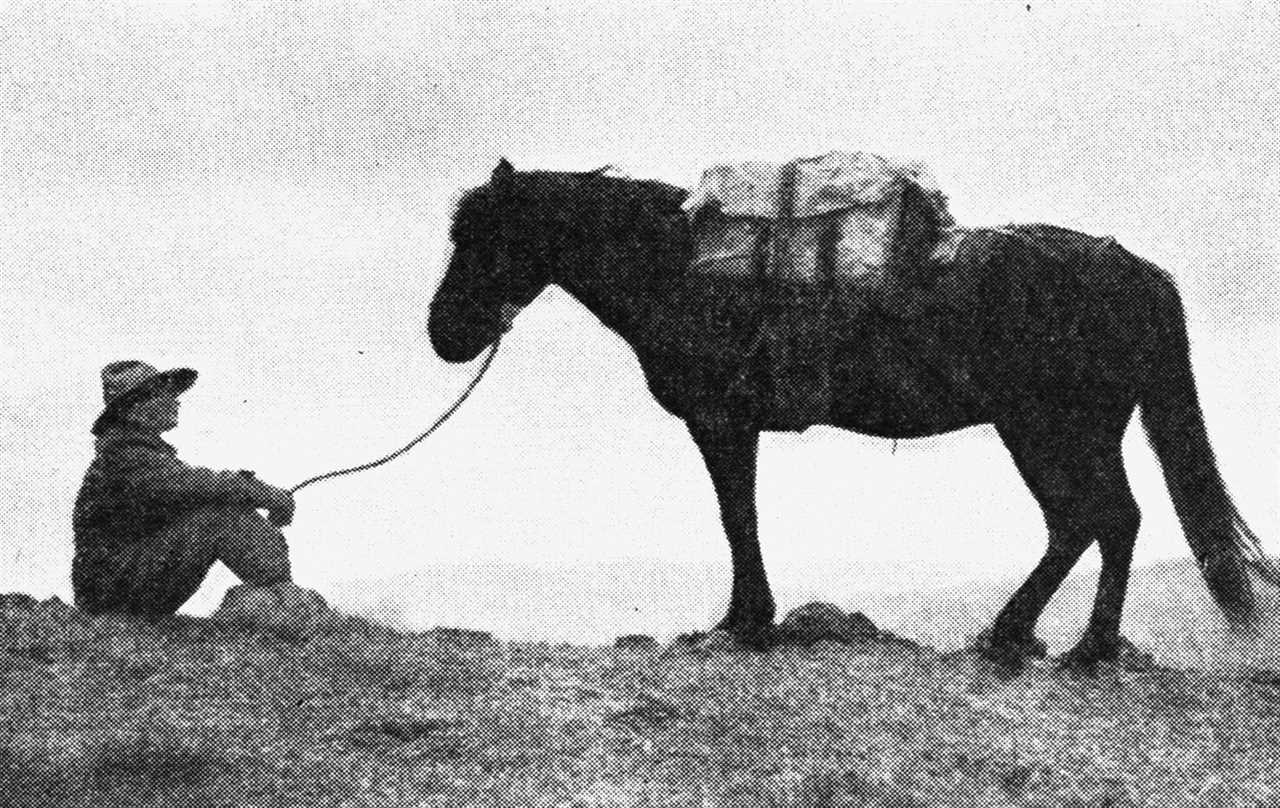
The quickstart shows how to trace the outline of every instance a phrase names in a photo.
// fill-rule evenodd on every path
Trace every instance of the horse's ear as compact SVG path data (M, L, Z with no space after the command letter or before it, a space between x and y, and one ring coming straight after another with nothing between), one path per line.
M491 182L495 185L501 185L510 181L513 177L515 173L514 167L506 158L502 158L492 173Z

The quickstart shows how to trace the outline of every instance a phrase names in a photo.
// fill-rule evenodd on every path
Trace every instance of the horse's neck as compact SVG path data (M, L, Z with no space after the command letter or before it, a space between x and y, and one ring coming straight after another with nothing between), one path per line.
M648 272L652 269L652 258L641 255L627 256L607 253L604 248L590 254L576 255L574 260L558 274L554 281L598 318L604 325L630 341L643 329L650 303L646 294Z
M673 272L675 268L667 265L672 260L670 255L646 238L636 238L625 228L597 227L588 229L600 234L598 238L584 240L572 249L562 253L559 265L553 273L552 282L560 286L589 310L606 326L634 345L641 339L653 313L655 281L661 274Z

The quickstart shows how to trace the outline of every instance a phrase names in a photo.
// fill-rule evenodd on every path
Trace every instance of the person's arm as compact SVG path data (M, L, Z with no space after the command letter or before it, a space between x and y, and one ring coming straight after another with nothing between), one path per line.
M289 492L264 483L253 476L231 471L219 471L187 464L170 455L141 447L127 447L119 451L115 470L127 495L138 499L182 507L198 507L206 505L224 505L270 509L274 516L292 512L292 496Z

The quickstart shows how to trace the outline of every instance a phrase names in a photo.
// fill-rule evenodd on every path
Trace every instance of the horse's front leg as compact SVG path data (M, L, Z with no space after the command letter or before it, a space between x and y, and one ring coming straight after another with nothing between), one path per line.
M775 608L759 546L755 497L756 470L759 433L756 429L701 426L690 420L689 428L711 476L719 503L722 523L730 545L733 570L733 584L728 612L717 628L730 631L739 638L753 643L764 640L772 624Z

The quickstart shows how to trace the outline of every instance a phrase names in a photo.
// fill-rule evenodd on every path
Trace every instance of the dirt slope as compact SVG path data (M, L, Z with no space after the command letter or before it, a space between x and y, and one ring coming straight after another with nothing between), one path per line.
M687 806L1280 805L1280 676L1265 671L1224 675L1166 670L1104 671L1094 678L1069 676L1046 662L1010 678L971 656L873 643L784 648L761 654L715 644L704 648L657 646L627 649L486 642L481 635L450 632L403 634L356 622L312 638L285 637L185 618L150 624L115 618L89 618L56 604L0 610L0 806L302 806Z

